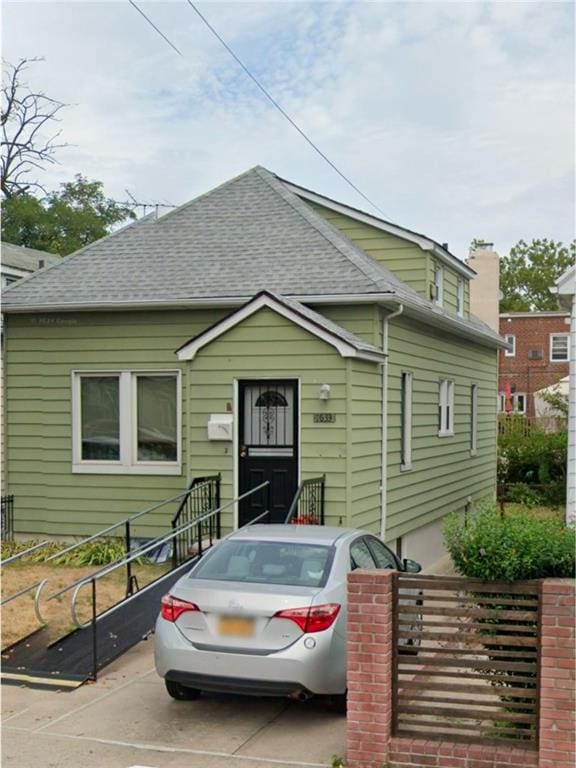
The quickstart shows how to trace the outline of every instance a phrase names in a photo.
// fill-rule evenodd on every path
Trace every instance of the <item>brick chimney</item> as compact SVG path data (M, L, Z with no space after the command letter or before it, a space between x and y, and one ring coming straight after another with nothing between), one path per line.
M483 242L471 248L467 264L476 271L477 275L470 283L470 312L489 325L495 332L499 333L499 306L500 292L499 269L499 256L493 247L493 243Z

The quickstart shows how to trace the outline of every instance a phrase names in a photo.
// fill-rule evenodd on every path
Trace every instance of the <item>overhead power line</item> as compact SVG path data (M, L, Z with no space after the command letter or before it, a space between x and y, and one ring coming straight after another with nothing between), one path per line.
M127 0L135 9L154 29L165 41L179 56L183 57L182 53L170 40L154 23L136 3L132 0Z
M311 147L350 187L383 216L387 216L384 212L346 176L312 140L304 131L281 106L255 76L191 0L187 0L188 4L206 26L247 75L270 102L283 116ZM128 0L132 6L136 9L153 28L182 58L184 56L181 52L138 6L133 0Z

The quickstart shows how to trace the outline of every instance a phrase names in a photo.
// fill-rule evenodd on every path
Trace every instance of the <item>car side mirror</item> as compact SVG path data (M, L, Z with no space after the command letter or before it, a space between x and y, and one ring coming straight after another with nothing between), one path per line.
M417 573L421 572L422 568L420 564L413 560L409 559L403 559L403 570L408 573Z

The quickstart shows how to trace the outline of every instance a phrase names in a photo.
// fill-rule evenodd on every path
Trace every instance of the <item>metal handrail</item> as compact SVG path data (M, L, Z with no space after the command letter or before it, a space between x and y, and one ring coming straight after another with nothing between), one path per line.
M209 484L213 481L221 481L221 474L217 474L215 475L196 478L193 478L188 487L187 491L187 495L190 495L192 491L197 490L202 487ZM173 526L178 520L178 519L186 505L187 500L185 497L181 503L171 522Z
M190 528L198 525L204 521L226 509L236 503L269 485L270 481L265 482L228 502L217 509L203 515L186 524L175 529L170 533L156 540L128 557L114 563L102 570L99 574L80 580L74 584L70 585L56 594L60 595L76 586L76 589L72 599L71 608L72 618L78 627L87 627L90 623L83 625L76 621L76 601L80 590L83 586L92 582L94 583L102 577L140 556L145 552L171 540L180 533ZM108 614L122 603L119 603L118 606L114 606L106 612ZM51 599L57 595L52 595Z
M288 512L284 522L286 524L290 523L298 507L299 502L305 487L315 484L320 483L323 489L325 482L326 474L321 475L323 476L307 479L301 482L298 488ZM324 499L322 497L322 504L324 503Z
M126 518L72 545L56 553L49 558L44 562L48 562L72 551L76 548L100 537L107 533L140 517L180 498L189 494L191 490L187 490L174 496L164 500L140 512Z
M127 517L109 527L102 529L98 532L77 542L47 558L44 562L48 562L55 560L80 546L96 539L123 525L126 526L136 519L184 496L185 497L190 493L190 489L187 490L174 496L153 505L140 512ZM43 579L13 594L8 596L0 601L0 606L8 603L34 589L37 589L35 600L35 609L36 615L41 622L45 623L40 613L39 606L40 596L42 591L48 582L48 579ZM11 560L29 553L48 543L47 540L3 562L7 563ZM200 484L195 487L201 487Z
M39 549L49 543L49 540L45 540L25 550L1 561L0 562L0 568L19 559Z

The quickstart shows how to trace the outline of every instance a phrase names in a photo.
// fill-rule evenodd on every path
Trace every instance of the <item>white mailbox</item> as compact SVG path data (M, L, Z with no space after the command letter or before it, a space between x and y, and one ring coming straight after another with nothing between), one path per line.
M209 440L233 441L233 415L229 413L225 413L223 414L210 414L207 426L207 435Z

